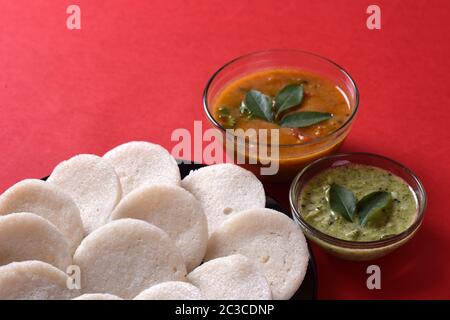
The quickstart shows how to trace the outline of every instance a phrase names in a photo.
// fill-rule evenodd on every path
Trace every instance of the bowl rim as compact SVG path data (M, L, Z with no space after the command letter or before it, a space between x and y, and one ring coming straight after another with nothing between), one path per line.
M318 138L315 138L309 141L293 144L268 144L269 146L288 147L306 146L322 142L334 135L344 131L353 121L359 108L360 97L359 90L354 80L346 70L338 64L330 59L315 53L303 50L295 49L271 49L267 50L256 51L241 55L227 62L214 72L208 81L203 92L202 100L204 112L206 113L208 119L213 125L215 127L226 134L230 134L234 138L238 136L233 135L217 121L211 113L208 107L208 102L207 100L210 87L218 75L224 70L235 63L245 59L262 55L274 53L288 53L308 55L331 65L337 68L349 81L355 96L354 107L349 117L337 128L326 135Z
M424 218L427 205L427 195L423 184L414 172L407 167L397 161L382 155L372 153L360 152L354 152L352 153L343 153L326 156L316 160L308 165L297 174L291 184L289 194L289 202L294 219L303 229L316 238L333 246L351 249L374 249L386 247L398 243L412 235L420 226ZM355 241L340 239L327 234L314 227L304 220L298 209L298 199L296 192L300 178L312 168L321 162L332 159L338 160L341 158L352 157L357 156L377 159L389 162L402 170L414 180L418 187L418 193L414 190L418 203L418 210L416 219L407 229L400 233L388 238L374 241ZM423 199L421 204L420 199ZM375 165L373 167L379 167Z

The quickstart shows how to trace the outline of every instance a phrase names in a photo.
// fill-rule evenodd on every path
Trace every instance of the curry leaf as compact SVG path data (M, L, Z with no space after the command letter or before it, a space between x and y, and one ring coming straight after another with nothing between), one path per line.
M246 106L254 116L271 122L273 121L272 102L270 98L264 94L256 90L251 90L246 94L244 102Z
M291 113L287 115L282 119L280 123L281 127L296 128L301 128L310 126L332 118L332 114L312 111L306 111L304 112L297 112Z
M360 222L359 222L361 226L365 226L368 221L372 221L376 220L381 217L383 213L383 209L387 207L393 200L392 196L389 192L383 191L378 191L369 194L364 197L359 201L357 205Z
M286 86L276 95L275 100L275 109L278 115L287 110L293 107L298 105L302 102L304 94L304 90L303 85L290 84Z
M356 197L352 191L340 185L336 184L332 184L329 191L329 203L331 210L340 214L348 221L353 221L356 209Z

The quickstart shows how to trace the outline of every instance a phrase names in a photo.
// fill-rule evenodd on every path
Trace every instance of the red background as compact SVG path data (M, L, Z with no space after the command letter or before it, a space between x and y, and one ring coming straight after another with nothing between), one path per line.
M271 48L297 48L322 54L344 66L356 80L361 94L361 107L352 131L344 146L344 151L362 151L379 153L394 158L413 169L423 180L429 196L429 204L423 227L414 239L395 253L376 262L382 269L382 290L369 291L366 287L366 269L369 263L354 263L337 260L314 248L318 263L320 298L450 298L450 240L449 197L450 85L450 2L446 0L376 1L382 11L382 30L372 32L366 28L366 8L373 2L360 0L295 1L231 0L174 1L170 0L140 1L135 0L81 1L47 0L0 0L0 192L22 178L46 176L58 162L77 153L103 153L117 144L136 139L145 139L171 148L170 135L175 128L193 128L193 120L202 120L207 125L201 106L202 90L210 75L225 62L244 53ZM66 6L77 3L82 9L82 29L73 31L66 29ZM276 190L269 187L267 191L287 204L287 187Z

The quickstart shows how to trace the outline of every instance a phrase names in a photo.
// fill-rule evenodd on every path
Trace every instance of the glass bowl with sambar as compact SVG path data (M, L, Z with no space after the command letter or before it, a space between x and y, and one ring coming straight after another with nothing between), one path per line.
M209 80L203 94L204 110L212 126L218 130L226 152L236 163L250 170L265 181L286 181L292 179L299 170L315 160L334 152L339 148L348 134L358 109L359 95L355 82L345 70L332 61L315 54L297 50L272 50L248 54L235 59L222 66Z

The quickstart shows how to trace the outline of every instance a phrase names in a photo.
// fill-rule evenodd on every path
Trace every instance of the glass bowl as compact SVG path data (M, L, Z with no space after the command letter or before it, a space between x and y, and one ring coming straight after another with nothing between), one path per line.
M249 169L264 180L275 181L289 181L297 174L299 170L315 160L334 152L339 148L348 134L358 109L359 99L359 93L355 83L348 73L337 64L328 59L312 53L296 50L270 50L245 55L230 61L215 72L208 82L203 95L203 104L205 113L212 126L220 131L221 142L224 146L228 156L234 159L246 159L245 163L236 163ZM244 76L258 71L272 69L298 69L319 75L334 82L342 92L348 101L350 108L350 115L337 129L325 136L319 137L306 142L295 144L267 144L267 156L263 158L259 154L255 156L251 151L258 147L247 139L239 139L236 135L228 133L213 116L213 108L215 99L224 87L231 82ZM278 172L273 175L261 174L261 168L273 161L277 162ZM278 148L278 152L272 152L274 148ZM228 150L227 145L234 147Z
M348 260L355 260L359 261L375 259L386 255L404 244L413 237L421 225L423 220L426 207L427 197L422 183L412 171L401 164L384 156L366 153L350 153L327 156L312 163L306 167L296 176L291 185L289 197L290 205L294 219L300 226L306 237L333 255ZM324 170L334 167L350 164L351 163L368 165L380 168L388 171L401 178L410 186L416 197L418 206L418 210L416 218L412 225L400 234L384 239L375 241L365 242L352 241L339 239L329 235L313 227L303 218L301 210L299 206L299 199L302 189L311 178Z

